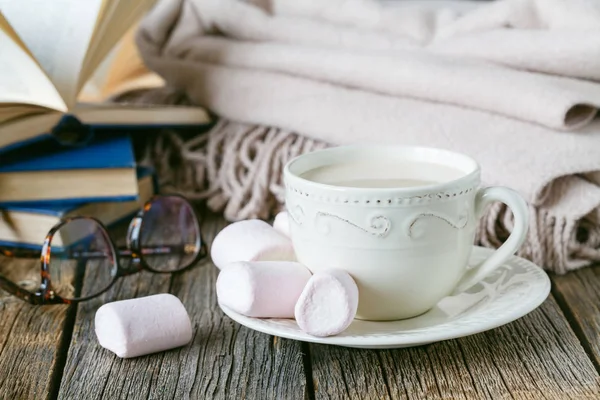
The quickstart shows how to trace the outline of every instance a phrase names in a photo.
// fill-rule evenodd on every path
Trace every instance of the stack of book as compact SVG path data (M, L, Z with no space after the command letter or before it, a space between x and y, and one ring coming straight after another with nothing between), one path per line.
M47 231L63 218L75 215L93 216L108 225L133 214L157 190L151 169L137 167L130 136L132 132L147 132L152 128L206 125L211 122L209 114L202 108L177 106L116 104L105 100L128 91L160 86L163 81L143 67L133 43L134 24L153 4L155 0L66 0L43 2L36 0L0 0L0 245L41 246Z
M93 216L106 224L110 225L136 212L153 194L156 188L151 169L136 166L130 138L124 135L94 140L84 147L60 148L48 144L28 146L26 156L20 151L6 154L0 162L0 245L16 245L40 248L48 231L63 218L78 215Z

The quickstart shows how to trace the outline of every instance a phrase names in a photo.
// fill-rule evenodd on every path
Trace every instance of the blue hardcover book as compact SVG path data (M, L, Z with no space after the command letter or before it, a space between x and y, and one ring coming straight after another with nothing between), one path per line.
M99 139L95 139L86 146L72 147L39 143L24 150L9 153L0 157L0 207L43 203L50 204L72 204L86 202L136 200L138 193L135 158L130 137L126 135L112 135Z
M47 233L52 227L62 219L72 216L86 216L95 217L108 226L118 222L128 217L132 217L157 190L155 175L152 169L145 167L138 167L137 172L139 197L135 200L122 202L103 202L59 204L31 203L27 205L16 205L0 209L0 245L25 247L40 248Z

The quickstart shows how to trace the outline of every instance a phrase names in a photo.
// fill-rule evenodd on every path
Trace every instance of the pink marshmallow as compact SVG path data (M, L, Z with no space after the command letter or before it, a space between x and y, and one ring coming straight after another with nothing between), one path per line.
M275 218L273 224L274 229L278 231L280 233L289 238L290 237L289 216L289 214L285 211L281 211L283 212L278 213Z
M231 224L220 231L213 241L211 251L211 256L214 264L220 269L230 263L240 261L295 261L296 259L293 247L291 240L275 230L272 226L261 220L255 219L242 221Z
M311 335L321 337L336 335L344 331L351 323L355 317L358 305L358 288L351 276L344 271L335 269L315 273L308 282L295 307L295 318L298 325L303 331Z
M294 318L294 308L299 297L311 276L310 271L300 263L280 261L265 261L261 262L236 262L228 265L220 271L216 285L218 302L238 313L251 317L264 318Z
M182 346L190 342L192 338L192 325L186 309L178 298L170 294L159 294L150 296L108 303L100 307L95 315L95 333L101 346L115 353L118 357L125 358L137 357Z

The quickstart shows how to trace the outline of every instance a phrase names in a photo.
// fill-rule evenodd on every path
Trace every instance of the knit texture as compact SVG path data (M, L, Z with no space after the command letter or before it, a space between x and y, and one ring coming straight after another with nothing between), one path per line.
M234 221L254 218L269 219L284 208L284 190L281 171L286 162L295 156L329 146L325 143L281 129L243 124L221 120L207 133L185 140L175 132L169 131L148 141L141 162L157 169L162 190L180 193L194 200L206 200L208 207L215 212L223 213L227 220ZM517 254L559 274L585 266L600 259L600 228L597 212L578 220L558 217L544 207L530 205L530 227L528 238ZM512 228L512 213L504 204L496 203L485 212L479 223L476 241L480 245L496 249L506 240ZM575 181L572 188L564 187L566 182L556 182L558 192L596 190L584 179Z
M239 1L235 0L162 0L142 23L137 39L144 62L178 92L185 92L191 101L212 110L221 120L209 133L188 140L170 133L162 136L147 149L146 160L157 165L164 185L196 198L206 198L212 209L223 211L229 220L271 216L282 204L281 168L291 157L324 146L363 143L397 144L439 147L468 154L481 163L484 185L506 185L520 192L531 205L531 226L529 237L519 254L559 274L592 263L600 258L599 208L600 204L600 121L594 118L600 105L600 8L595 0L510 0L481 4L465 1L414 1L334 0L324 3L314 0ZM495 204L488 209L478 228L478 242L496 248L512 230L512 215L503 205Z

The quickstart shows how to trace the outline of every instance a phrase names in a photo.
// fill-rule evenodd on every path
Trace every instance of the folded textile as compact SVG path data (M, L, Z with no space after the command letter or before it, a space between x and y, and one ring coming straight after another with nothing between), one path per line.
M359 29L363 24L349 17L340 25L332 25L327 17L334 12L323 11L319 1L272 0L275 8L287 11L284 15L271 14L260 8L238 0L181 0L163 2L144 20L138 42L141 52L149 66L169 78L169 84L185 88L197 72L181 73L182 62L195 65L207 64L253 71L281 73L384 94L405 96L481 109L559 129L578 128L592 121L600 104L600 87L598 83L575 78L600 79L600 10L596 14L596 31L577 26L574 20L572 30L533 30L542 24L533 17L531 23L519 22L523 29L498 29L499 21L488 21L487 13L509 14L496 6L538 4L541 10L552 9L552 3L570 5L565 11L567 16L589 4L592 11L600 8L596 1L502 1L479 7L462 15L445 8L409 15L420 21L448 19L446 24L419 35L401 29L403 7L395 6L387 19L380 15L379 26L375 22L372 30ZM349 5L364 11L375 9L385 16L383 7L376 1L336 0L327 2L325 8L336 7L343 10ZM396 14L400 21L395 36L384 29ZM322 14L323 20L306 20L307 10ZM515 16L502 22L509 25L513 19L525 20L522 10L515 10ZM423 45L417 36L431 37ZM290 12L305 4L297 15ZM461 4L465 2L448 2L443 4Z
M531 232L521 254L559 273L600 260L600 121L594 119L600 104L600 2L581 0L512 0L483 3L464 1L406 1L384 2L364 0L253 0L174 0L160 2L141 24L137 42L145 62L172 86L225 119L200 142L175 143L191 171L206 171L213 204L221 203L232 220L275 210L280 202L280 166L293 154L322 146L363 142L434 146L467 153L481 162L485 184L509 186L521 192L531 204ZM498 246L510 231L512 214L500 204L491 207L482 221L478 236L482 244ZM266 191L271 194L257 202L255 194Z

